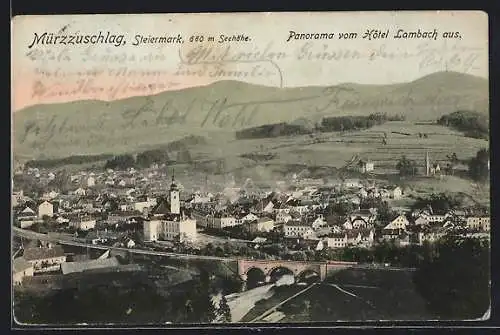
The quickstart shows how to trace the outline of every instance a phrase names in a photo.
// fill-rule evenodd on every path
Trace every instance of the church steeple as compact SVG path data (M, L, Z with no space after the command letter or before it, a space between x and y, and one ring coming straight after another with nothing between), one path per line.
M170 188L170 212L173 214L180 214L180 202L179 191L177 186L175 182L175 178L174 171L172 171L172 182Z

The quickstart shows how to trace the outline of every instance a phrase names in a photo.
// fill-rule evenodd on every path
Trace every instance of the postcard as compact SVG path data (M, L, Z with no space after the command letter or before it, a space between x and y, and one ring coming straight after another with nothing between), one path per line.
M477 11L395 11L391 12L308 12L18 16L12 19L12 278L13 324L20 326L143 326L235 324L252 325L328 322L345 325L355 322L453 320L489 320L490 310L490 194L488 37L488 14Z

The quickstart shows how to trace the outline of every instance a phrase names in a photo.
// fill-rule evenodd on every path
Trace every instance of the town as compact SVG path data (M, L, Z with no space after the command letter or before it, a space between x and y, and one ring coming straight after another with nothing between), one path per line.
M359 259L338 259L339 254L334 251L352 248L369 250L383 243L401 246L432 244L449 233L489 239L490 217L487 209L480 206L458 207L444 194L432 194L426 199L414 199L410 189L366 177L353 179L333 180L315 179L294 173L282 181L276 181L276 187L260 188L249 178L238 185L233 178L216 190L208 190L205 184L188 191L172 169L165 165L154 164L146 169L129 168L125 171L109 169L82 170L69 175L65 193L53 186L60 175L48 169L34 168L17 169L13 178L27 176L38 183L41 194L29 194L15 185L12 197L14 226L21 230L45 234L56 240L69 240L92 245L233 258L272 259L303 261L331 260L336 261L364 261ZM24 246L23 256L14 259L14 283L21 284L25 276L61 271L61 265L69 261L62 248L42 244L33 246ZM374 163L361 161L358 167L361 173L368 173L374 170ZM436 166L431 167L428 162L426 172L436 178Z

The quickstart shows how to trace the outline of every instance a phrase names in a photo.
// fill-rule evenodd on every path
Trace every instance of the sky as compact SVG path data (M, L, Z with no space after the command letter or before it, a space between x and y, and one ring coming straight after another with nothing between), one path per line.
M11 84L13 112L32 105L88 99L111 100L203 85L220 80L237 80L262 85L284 87L325 86L343 83L386 84L411 81L434 72L447 70L461 72L488 78L488 37L487 14L483 12L463 12L433 11L428 12L241 13L185 14L84 15L30 16L15 17L12 22ZM68 44L73 36L100 35L115 36L112 44ZM33 44L34 39L57 34L66 44ZM144 37L170 37L171 43L135 43ZM394 38L397 34L420 31L433 38ZM363 38L367 31L380 31L382 38L371 39ZM243 35L244 41L221 41L221 35L228 37ZM322 34L323 39L314 39L314 34ZM309 40L306 34L312 34Z

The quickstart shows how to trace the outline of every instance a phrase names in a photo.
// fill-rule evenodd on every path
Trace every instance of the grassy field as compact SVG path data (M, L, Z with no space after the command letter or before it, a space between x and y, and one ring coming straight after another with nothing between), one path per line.
M88 154L136 152L149 147L166 143L189 134L194 134L217 138L221 134L260 125L301 120L314 123L323 117L346 115L367 115L380 112L390 115L399 114L412 121L435 120L441 116L460 109L473 110L483 113L488 113L488 83L486 79L453 72L442 72L426 76L412 82L386 85L372 85L344 84L331 87L309 87L287 88L267 87L232 81L221 81L210 85L174 91L169 91L150 96L142 96L107 102L90 100L32 106L15 112L13 116L13 136L15 157L64 157L75 153ZM222 136L220 143L224 144L228 139Z

